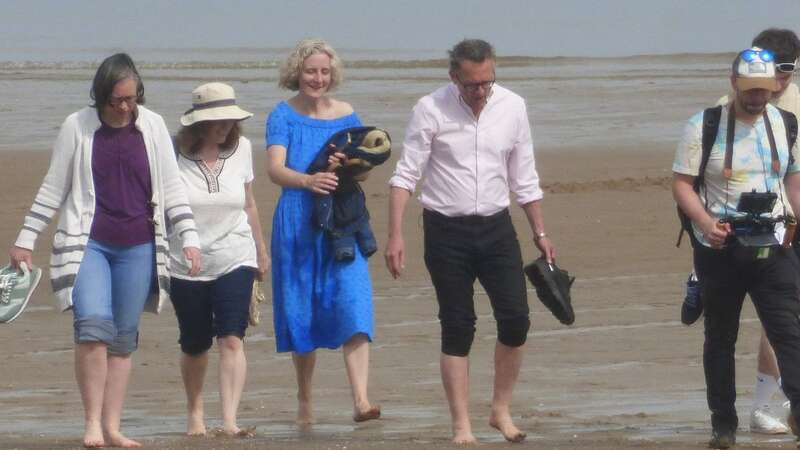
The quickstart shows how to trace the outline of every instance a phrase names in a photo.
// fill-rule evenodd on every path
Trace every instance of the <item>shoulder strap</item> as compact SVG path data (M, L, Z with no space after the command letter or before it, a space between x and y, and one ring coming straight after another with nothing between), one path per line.
M769 119L767 110L765 109L762 115L770 146L771 152L771 162L773 171L779 176L780 170L780 162L779 157L777 151L776 143L770 120ZM791 147L789 147L789 153L791 153Z
M781 113L784 123L788 145L789 155L789 163L790 165L794 163L793 155L791 151L797 141L798 131L798 121L796 115L786 110L779 108L776 109Z
M723 175L726 179L730 179L732 176L732 164L733 146L735 126L735 116L736 114L735 105L732 104L728 110L727 126L726 133L726 140Z
M173 145L173 149L176 159L180 159L179 145L178 141L178 137L176 134L175 136L171 136L171 140Z
M703 117L702 142L702 155L698 175L695 179L693 185L695 192L699 192L700 187L704 182L705 172L712 148L717 136L722 109L722 105L721 105L704 110Z
M700 189L704 182L705 172L712 148L717 137L722 108L721 105L704 110L703 115L703 123L701 139L702 145L701 161L698 173L694 180L693 186L693 190L699 193ZM680 246L684 232L688 232L692 241L693 246L697 245L694 238L690 219L685 214L678 206L677 210L679 218L681 222L681 226L676 245L678 248Z

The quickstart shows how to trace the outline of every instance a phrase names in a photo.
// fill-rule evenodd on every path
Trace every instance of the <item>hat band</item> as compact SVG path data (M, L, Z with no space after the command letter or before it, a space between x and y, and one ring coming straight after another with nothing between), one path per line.
M193 107L186 111L185 115L195 111L220 107L231 106L236 106L236 99L222 99L224 100L219 100L203 103L193 105Z

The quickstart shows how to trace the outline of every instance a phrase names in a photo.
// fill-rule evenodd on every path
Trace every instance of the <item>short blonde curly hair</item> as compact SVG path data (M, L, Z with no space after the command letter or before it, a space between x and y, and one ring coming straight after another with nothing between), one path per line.
M320 39L306 39L299 42L295 48L280 67L278 86L288 90L299 91L299 78L302 71L305 59L312 55L322 53L328 55L330 59L331 71L331 80L327 91L332 91L338 87L342 81L342 64L335 50L326 42Z

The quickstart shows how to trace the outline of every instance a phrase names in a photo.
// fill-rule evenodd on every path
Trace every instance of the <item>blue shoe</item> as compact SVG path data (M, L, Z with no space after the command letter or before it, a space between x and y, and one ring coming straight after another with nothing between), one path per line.
M681 322L686 325L691 325L696 322L703 312L703 305L700 293L700 285L696 276L693 272L686 281L686 295L681 310Z

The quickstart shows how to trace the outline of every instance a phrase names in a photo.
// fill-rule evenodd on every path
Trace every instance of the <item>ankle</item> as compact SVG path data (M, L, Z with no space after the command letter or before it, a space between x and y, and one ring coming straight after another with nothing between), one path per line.
M471 422L469 418L453 420L451 427L454 434L461 432L471 433Z
M366 400L361 400L357 401L354 401L354 410L357 412L369 410L371 407L370 401Z
M511 417L510 408L506 405L501 406L493 405L491 409L490 417L494 419L509 418Z
M229 431L234 430L238 432L239 428L237 424L237 422L235 418L231 419L227 420L223 419L223 428L225 431Z
M85 428L86 430L93 429L102 429L102 424L100 420L98 419L85 419Z

